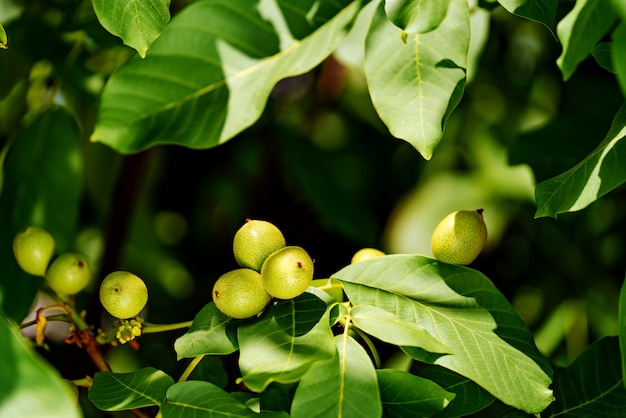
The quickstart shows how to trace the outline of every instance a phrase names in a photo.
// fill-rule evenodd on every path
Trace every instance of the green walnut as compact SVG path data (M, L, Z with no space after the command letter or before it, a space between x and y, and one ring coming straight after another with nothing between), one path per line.
M49 232L42 228L33 226L28 226L20 231L14 238L12 247L15 259L22 270L32 275L39 276L45 276L46 271L56 251L56 246L55 241Z
M114 317L121 319L126 319L136 317L146 305L148 298L148 290L143 280L137 276L127 271L116 271L106 276L101 284L99 295L103 307Z
M271 254L264 262L261 271L261 276L264 288L272 296L279 299L291 299L296 297L303 293L307 287L311 285L313 279L314 269L313 262L306 250L298 246L287 246Z
M66 253L57 257L50 265L45 276L50 286L57 294L68 295L73 295L79 292L85 288L89 282L92 276L92 272L90 264L86 257L80 254L70 253Z
M212 295L213 301L218 309L226 315L238 319L243 319L255 316L262 312L271 300L271 296L264 290L259 272L248 268L240 268L228 272L219 277L213 286Z
M369 259L380 257L385 255L384 252L375 248L362 248L356 252L353 256L351 260L351 264L355 264L355 263Z
M248 219L244 225L236 232L233 242L233 250L235 259L240 267L245 268L249 268L259 272L266 258L274 252L286 246L286 241L281 231L273 224L269 222L261 220L252 220Z
M440 261L452 264L467 265L473 262L484 248L487 238L487 232L481 209L472 211L462 210L453 212L444 218L437 226L432 234L431 243L431 247L434 258Z

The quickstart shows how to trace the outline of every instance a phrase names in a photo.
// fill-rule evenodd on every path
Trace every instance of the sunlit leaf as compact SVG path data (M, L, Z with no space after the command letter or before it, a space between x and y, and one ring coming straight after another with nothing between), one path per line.
M94 10L101 25L111 33L122 38L125 44L135 49L141 57L145 57L146 52L154 40L158 37L170 18L169 10L170 0L92 0Z
M552 393L549 388L551 368L535 346L529 329L508 301L484 275L469 268L442 263L426 257L409 255L390 255L350 265L333 275L343 282L348 299L355 305L369 305L386 310L408 321L419 324L448 347L455 354L440 356L434 359L405 346L404 351L420 360L434 363L454 371L474 381L505 403L530 413L541 412L552 400Z
M209 382L199 381L185 381L187 382L177 383L170 387L167 392L167 398L161 407L161 412L164 418L182 418L186 417L203 418L225 418L248 417L255 417L260 416L230 394ZM288 413L283 412L263 414L263 416L274 417L288 417Z
M80 132L76 121L70 113L62 108L52 107L30 120L12 143L3 165L2 190L0 196L0 217L3 223L3 232L0 236L0 265L2 269L0 276L0 298L4 311L17 321L21 321L30 309L41 279L26 274L18 266L14 259L12 251L12 241L16 233L25 226L34 225L46 228L54 237L59 252L67 251L75 232L82 189L82 157L80 151Z
M597 418L626 416L626 391L623 381L618 337L605 337L596 341L590 346L571 364L565 368L556 368L554 376L555 401L541 417L566 417Z
M564 80L568 79L574 72L578 64L588 57L595 45L607 32L617 18L611 5L606 0L585 0L576 2L574 8L557 24L557 33L563 47L562 52L557 61L563 75Z
M357 305L350 310L350 316L355 325L367 333L385 342L400 346L412 346L419 347L427 351L435 353L440 353L453 354L450 349L431 335L418 323L406 321L401 317L373 306L363 306Z
M373 364L364 349L351 337L345 333L335 337L336 346L338 355L331 359L315 363L303 377L296 391L291 411L291 417L344 417L356 416L379 417L382 411L376 374Z
M331 358L335 355L336 350L329 322L329 313L324 302L310 293L305 293L297 298L290 300L280 301L264 313L257 322L240 326L237 331L240 350L239 364L244 382L252 390L261 392L273 381L288 383L297 381L315 362Z
M187 332L175 341L174 346L178 359L193 357L205 354L228 354L237 350L236 328L234 324L234 320L219 311L213 302L210 302L201 309L196 315L192 324Z
M384 369L377 371L377 375L381 394L381 398L385 417L430 417L444 410L454 398L455 394L445 390L432 381L400 370Z
M623 168L626 161L626 142L623 138L626 134L626 106L623 105L618 111L613 121L611 128L605 138L593 152L571 169L553 178L544 181L537 185L535 192L537 207L536 217L549 216L556 217L558 213L578 211L584 208L626 181L626 172Z
M391 134L412 144L426 159L430 159L435 148L441 140L445 123L449 115L459 102L464 89L466 73L465 69L469 42L469 16L467 0L452 0L450 4L445 18L437 28L424 34L411 34L403 40L402 31L387 19L382 3L376 11L366 40L365 61L365 71L373 104L382 120L387 126Z
M71 394L57 370L35 352L30 344L19 331L18 326L6 318L4 312L0 311L0 383L0 417L38 417L61 418L77 418L82 415L77 407L76 400Z
M308 9L306 4L292 4L291 13L284 15L275 1L258 1L235 2L224 0L205 0L190 4L173 18L158 39L154 42L143 60L135 57L113 74L104 89L92 140L102 142L124 153L134 152L157 144L172 143L195 148L208 148L225 142L252 124L258 119L275 84L281 79L307 72L330 54L345 35L360 6L358 1L325 2L323 6ZM304 29L307 36L300 40L292 32L302 35Z
M163 372L151 367L147 367L135 372L123 373L97 372L94 376L93 384L89 391L89 398L98 409L109 411L119 411L139 408L161 404L165 398L166 392L174 382L172 378Z
M556 12L559 1L557 0L498 0L499 3L509 12L521 17L539 22L543 24L554 34L554 28Z
M445 17L450 0L442 0L438 1L426 0L412 0L408 1L396 0L385 0L385 12L390 21L403 30L409 33L422 33L427 32L437 27Z

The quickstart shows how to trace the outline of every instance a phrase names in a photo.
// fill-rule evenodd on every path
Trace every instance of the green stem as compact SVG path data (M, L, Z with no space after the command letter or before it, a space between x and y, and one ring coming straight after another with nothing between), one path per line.
M68 322L68 315L66 314L54 314L56 315L51 315L45 318L49 321L53 321ZM20 323L20 328L26 328L28 327L36 324L36 320L32 320L32 321L25 322L21 324Z
M179 383L182 382L186 381L195 368L204 357L206 355L200 355L195 357L194 357L183 373L180 377L178 381Z
M174 330L186 328L190 327L193 321L186 321L184 322L168 324L156 324L145 322L143 324L143 328L142 333L154 333Z
M365 342L373 357L374 362L375 364L375 368L380 369L381 367L381 362L380 357L376 348L374 344L367 334L358 328L357 327L353 327L353 328Z

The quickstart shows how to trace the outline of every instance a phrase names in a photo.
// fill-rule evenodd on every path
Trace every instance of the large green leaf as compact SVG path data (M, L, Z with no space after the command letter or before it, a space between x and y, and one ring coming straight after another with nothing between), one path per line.
M30 309L41 280L23 272L15 262L12 251L12 240L16 233L26 225L36 225L45 228L54 236L59 253L68 250L77 225L79 202L82 189L82 157L80 153L79 129L73 115L61 108L53 107L35 116L14 140L6 156L3 168L2 190L0 196L0 220L3 232L0 237L0 265L2 269L0 276L0 302L5 312L17 321L21 321Z
M458 103L464 90L466 61L469 42L469 17L467 0L453 0L448 7L446 16L437 28L424 34L411 33L404 39L402 30L389 21L381 4L374 15L370 29L366 39L365 60L365 71L372 100L379 115L388 128L391 134L412 144L426 159L430 159L435 148L441 140L445 123L449 115Z
M559 1L560 0L498 0L499 3L509 12L521 17L539 22L543 24L554 34L554 22Z
M573 74L578 64L588 57L597 42L601 40L615 21L617 17L611 5L606 0L584 0L577 1L574 7L557 25L557 33L562 45L562 52L557 61L565 81Z
M391 22L403 30L409 33L425 33L437 27L445 17L450 0L439 0L435 1L431 0L385 0L385 12Z
M479 272L469 268L442 263L426 257L414 255L391 255L350 265L333 276L343 282L347 296L353 305L370 305L386 310L408 321L419 324L449 348L455 354L433 357L404 346L405 351L416 359L429 362L448 368L474 381L505 403L530 413L540 412L553 400L552 392L549 388L551 370L547 360L542 357L535 346L529 329L507 300L487 278Z
M455 394L447 391L432 381L400 370L383 369L377 370L377 374L380 390L382 403L385 417L431 417L435 414L444 410L454 398Z
M571 169L553 178L544 181L537 185L535 192L537 206L536 217L549 216L555 217L560 213L581 210L626 181L626 172L623 168L626 158L626 143L623 139L626 134L626 105L622 105L615 117L608 133L605 138L593 152Z
M121 37L125 44L135 49L141 57L145 57L146 52L154 40L158 37L170 18L169 10L170 0L92 0L93 7L97 17L102 26L114 35Z
M185 381L187 382L177 383L170 387L167 392L167 397L161 408L162 418L182 418L186 417L203 418L222 418L255 417L260 416L230 394L211 383L203 381ZM288 417L288 414L284 412L270 413L260 415L271 417Z
M336 346L338 354L332 359L315 363L303 377L296 391L291 410L291 417L318 417L322 418L333 417L379 417L382 413L382 409L375 369L365 350L351 337L346 332L335 337Z
M210 302L201 309L196 315L192 324L187 332L175 341L174 346L178 359L193 357L200 355L211 354L230 354L238 349L236 334L235 320L227 316L217 309L214 303Z
M6 318L4 312L0 312L0 416L15 418L39 417L56 418L76 418L81 416L75 399L56 369L52 368L48 362L41 357L33 350L31 345L19 331L18 326Z
M208 148L225 142L252 124L258 119L275 84L281 79L306 72L318 64L333 51L344 36L360 6L359 1L323 2L324 6L307 9L305 4L292 4L288 14L283 14L275 1L256 1L234 2L226 0L205 0L190 4L172 19L161 35L153 44L143 60L135 57L113 74L107 83L102 94L98 117L92 140L101 141L121 152L130 153L161 143L173 143L195 148ZM308 35L301 40L293 38L304 34Z
M626 391L623 381L618 337L605 337L596 341L590 346L571 364L565 368L556 368L554 376L555 401L542 416L549 417L571 417L590 418L621 417L626 416Z
M100 409L108 411L117 411L133 409L156 405L160 405L164 401L167 389L175 383L172 378L163 372L151 367L147 367L135 372L123 373L97 372L94 376L93 384L89 391L89 399Z
M336 350L330 326L329 313L324 302L309 292L291 300L280 301L269 309L254 323L240 326L237 331L240 350L239 364L244 382L252 390L261 392L273 381L288 383L297 381L315 362L332 358L335 354Z

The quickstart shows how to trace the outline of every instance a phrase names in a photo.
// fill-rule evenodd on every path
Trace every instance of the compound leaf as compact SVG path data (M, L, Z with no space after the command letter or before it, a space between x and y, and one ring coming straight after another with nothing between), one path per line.
M429 362L448 368L474 381L503 402L530 413L542 411L553 400L552 392L549 388L551 369L546 359L538 352L529 329L507 300L483 274L469 268L442 263L426 257L414 255L390 255L350 265L333 275L342 282L348 298L355 306L368 305L389 311L405 320L419 324L454 353L434 358L413 347L402 347L406 353L419 360Z

